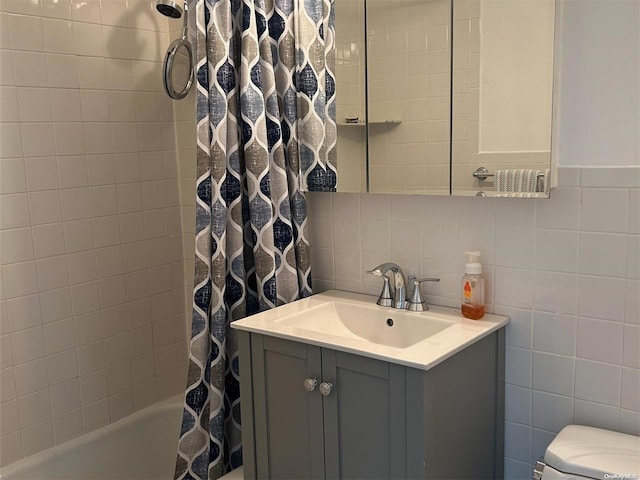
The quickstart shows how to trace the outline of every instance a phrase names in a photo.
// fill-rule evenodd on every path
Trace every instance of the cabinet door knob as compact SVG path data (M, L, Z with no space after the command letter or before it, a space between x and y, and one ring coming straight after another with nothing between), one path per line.
M314 391L317 385L317 379L315 378L306 378L304 382L304 387L307 391L311 392Z
M331 392L334 386L330 383L324 382L322 383L321 383L319 387L320 393L324 396L328 396Z

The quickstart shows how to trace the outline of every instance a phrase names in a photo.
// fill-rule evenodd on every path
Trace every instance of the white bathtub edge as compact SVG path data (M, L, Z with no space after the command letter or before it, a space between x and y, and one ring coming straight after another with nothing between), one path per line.
M97 439L107 435L118 429L124 424L134 421L140 418L149 416L158 411L179 407L183 406L184 395L181 393L177 395L153 404L129 415L115 422L95 430L79 436L60 444L39 452L10 464L0 469L0 479L17 473L25 469L44 462L72 450L89 441Z

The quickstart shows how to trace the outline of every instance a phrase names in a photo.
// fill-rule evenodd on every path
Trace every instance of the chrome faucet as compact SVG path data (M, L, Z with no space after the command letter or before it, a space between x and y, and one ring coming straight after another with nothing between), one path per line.
M405 277L401 269L397 264L388 262L390 263L384 263L367 272L375 276L382 277L384 281L383 289L376 304L383 306L391 306L397 309L406 309L408 304L407 301ZM393 274L394 292L393 300L391 299L391 295L389 287L389 280L386 275L390 270Z
M429 310L429 305L423 300L420 288L421 283L426 282L439 282L441 279L432 277L426 278L418 279L414 276L409 276L408 279L410 285L412 285L412 292L408 301L407 309L411 311L419 312Z

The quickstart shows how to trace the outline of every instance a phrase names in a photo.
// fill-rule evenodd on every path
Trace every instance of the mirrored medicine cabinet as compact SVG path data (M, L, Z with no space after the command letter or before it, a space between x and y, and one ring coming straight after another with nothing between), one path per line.
M402 194L547 197L550 184L554 44L556 0L336 0L335 4L337 153L338 191Z

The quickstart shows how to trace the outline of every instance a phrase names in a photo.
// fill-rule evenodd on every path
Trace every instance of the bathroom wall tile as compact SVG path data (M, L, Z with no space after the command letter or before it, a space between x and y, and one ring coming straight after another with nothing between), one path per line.
M85 432L90 432L108 424L110 420L110 416L108 399L105 398L94 403L92 403L82 408L84 428L85 428Z
M79 436L83 433L83 427L82 414L80 409L78 409L73 411L65 413L59 416L54 418L54 436L56 444L59 444L70 440Z
M52 88L50 91L52 118L54 122L78 122L82 120L81 106L80 101L79 90L74 89L56 88Z
M17 431L10 434L0 437L0 448L3 453L2 457L0 460L0 466L4 467L23 458L23 451L20 431Z
M31 230L33 237L33 246L36 258L50 257L56 255L60 255L64 253L64 233L62 227L62 223L50 223L48 224L34 226Z
M527 426L509 422L505 422L505 457L517 459L528 462L531 452L531 435L530 428Z
M84 154L86 150L85 146L85 142L82 124L78 122L65 122L63 123L57 122L54 127L56 144L56 153L59 155L80 155Z
M27 227L30 225L30 220L28 204L28 198L26 194L7 194L2 196L2 202L0 202L0 229L5 229Z
M640 326L632 325L624 325L624 335L623 349L624 353L623 358L623 365L628 366L626 367L640 368Z
M497 265L520 268L532 268L534 261L534 245L534 239L535 237L533 229L498 227L495 233L495 264Z
M47 420L47 421L22 429L22 442L24 455L27 457L41 451L54 446L53 424L51 420Z
M118 275L107 278L101 279L99 281L99 288L102 308L106 308L122 304L126 301L126 291L124 277L123 275Z
M624 235L593 233L581 233L579 254L580 256L580 273L596 275L624 277L626 272L627 237Z
M627 265L626 276L628 278L636 279L640 279L640 236L636 235L629 235L628 240Z
M147 257L150 266L155 266L164 264L172 261L169 256L169 243L167 237L160 237L158 238L153 238L146 241Z
M105 90L90 90L84 89L80 91L83 121L91 121L104 122L110 120L109 99L108 92Z
M112 140L112 123L104 122L83 123L85 149L88 154L99 154L112 153L114 150Z
M574 423L581 425L586 425L615 431L619 431L619 408L581 400L575 400L574 413Z
M637 293L640 292L640 281L632 280L627 280L626 285L626 295L625 322L631 324L640 324L640 295Z
M38 285L40 291L64 287L64 286L68 285L68 273L66 259L65 255L50 257L39 259L36 262Z
M581 207L581 229L585 231L608 232L615 232L624 233L628 231L629 196L627 189L605 189L599 188L595 189L585 188L582 190Z
M576 347L576 318L573 316L561 315L543 312L535 312L534 317L533 340L533 348L538 351L566 355L575 355Z
M24 165L24 160L20 158L14 159L0 159L0 169L2 169L3 174L0 180L0 194L22 193L27 191L25 170ZM4 108L1 104L0 109Z
M524 462L516 460L509 458L505 458L504 463L504 470L505 478L509 478L520 479L528 478L531 472L531 464L528 462Z
M102 321L104 332L104 336L108 338L108 337L129 331L126 313L127 313L126 305L123 304L103 309L102 312Z
M536 310L565 314L575 314L577 309L577 276L568 274L537 271L535 275L534 302Z
M506 359L505 364L506 368L505 375L505 381L510 384L526 387L531 387L532 357L532 352L529 350L511 347L506 347Z
M0 405L0 419L2 422L2 434L4 435L15 432L15 431L19 431L20 427L18 405L16 400L11 400Z
M38 326L42 324L42 317L40 311L40 303L38 295L34 295L22 296L6 301L6 309L3 313L8 321L10 331L14 332Z
M118 211L116 189L115 185L102 185L89 188L90 204L91 211L94 218L108 216L117 215Z
M120 90L129 91L133 90L133 68L131 60L107 58L106 61L106 71L107 85L109 90Z
M565 426L573 422L573 414L574 402L573 398L533 390L532 426L552 432L558 432Z
M45 421L51 418L51 410L49 393L48 389L46 389L20 398L18 404L20 423L21 428L29 427Z
M18 123L0 123L0 135L2 135L3 141L0 147L0 158L23 157L23 150L20 126Z
M63 226L65 242L65 246L67 253L71 253L86 250L92 249L94 240L93 235L92 222L89 220L80 220L78 221L64 222Z
M97 282L91 282L72 286L71 287L71 294L73 310L74 315L80 315L100 309L100 300Z
M42 19L36 16L18 15L10 15L9 20L9 26L12 48L16 50L35 51L44 51L44 41L43 34Z
M104 54L102 38L102 33L100 25L87 23L74 22L74 29L76 49L76 53L81 56L103 56Z
M87 89L107 89L107 79L105 58L98 56L77 56L78 77L78 81L80 88Z
M58 188L58 175L56 161L55 157L34 157L24 159L28 191L50 190Z
M42 319L44 323L51 322L69 317L72 315L70 292L69 287L45 291L39 293L42 315Z
M75 39L73 23L66 19L44 18L42 19L44 42L44 51L49 52L75 55Z
M105 217L95 218L91 220L94 236L93 242L95 248L105 247L120 244L120 223L118 220L118 216L114 215Z
M43 326L43 331L45 346L45 353L48 355L62 352L71 348L74 348L76 344L75 341L73 319L69 318L60 321L49 323Z
M48 74L49 84L50 87L66 88L78 88L79 84L78 82L77 63L77 58L73 55L51 54L52 53L46 55L46 61Z
M50 104L49 89L32 87L18 87L16 92L20 119L23 122L42 122L51 121L51 111Z
M93 250L87 250L85 251L77 252L67 255L67 262L69 274L69 283L73 285L90 281L97 279L97 272L95 256Z
M65 351L47 356L47 371L50 384L53 385L67 381L77 377L78 373L76 349L71 349Z
M14 367L15 379L15 387L18 398L27 395L47 389L49 384L46 369L46 364L44 358L40 358L35 360L17 365Z
M98 342L89 343L78 347L77 352L79 367L78 372L81 377L96 372L103 370L106 365L105 358L104 341L96 341ZM86 328L85 324L82 328Z
M52 413L54 417L64 413L78 409L81 405L79 382L77 379L73 379L73 380L55 385L50 388L50 393L52 409Z
M601 188L605 187L622 188L636 188L640 187L640 169L636 166L629 166L631 167L615 168L604 167L596 168L584 168L580 170L582 187L590 187Z
M619 407L620 401L622 367L609 364L595 362L587 360L577 359L576 364L575 393L574 394L575 398Z
M544 391L561 395L571 396L573 393L573 383L575 370L574 366L575 360L573 357L568 357L544 353L533 352L533 368L532 385L535 390Z
M133 392L131 388L125 390L109 397L110 413L112 421L116 421L129 415L134 412L133 399Z
M13 51L13 65L15 76L14 80L16 85L25 86L30 86L45 87L49 86L47 73L43 66L46 65L46 58L44 53L21 51ZM4 70L4 62L3 67Z
M623 368L622 373L621 396L621 401L620 406L625 409L637 411L640 411L640 373L637 369Z
M130 389L132 385L131 370L130 361L126 361L117 365L107 368L107 381L109 394L113 395L124 390Z
M506 328L506 344L509 346L531 349L533 340L533 313L531 310L521 309L499 305L494 305L494 314L509 316L511 320L509 324ZM458 286L456 281L456 288Z
M99 371L80 377L80 384L81 398L84 405L87 405L107 397L108 395L106 374L105 370L99 370Z
M31 229L27 228L19 229L4 230L0 231L0 263L3 264L23 262L34 259L33 245L31 240L32 236Z
M64 189L60 191L60 197L62 209L62 215L65 222L90 218L91 216L89 196L89 188L72 188L70 189Z
M509 384L505 384L505 420L526 425L530 425L531 421L531 397L532 393L531 389Z
M597 320L586 318L578 318L577 339L577 357L582 358L616 364L622 364L623 330L623 326L621 323Z
M640 234L640 189L629 189L629 225L628 229L629 233L634 234Z
M131 153L144 150L140 144L139 146L138 133L136 127L136 123L132 122L112 122L113 148L113 152L124 153ZM157 132L149 134L153 136L157 136Z
M557 229L578 230L580 226L580 217L577 213L580 208L580 189L563 187L555 189L551 192L552 201L546 200L536 200L536 224L539 228L550 229ZM560 171L565 171L565 168Z
M86 156L87 164L87 169L89 184L93 186L100 185L109 185L115 183L115 173L113 157L111 154L93 154Z
M538 458L544 455L546 449L551 442L555 438L556 434L555 433L537 429L532 427L532 448L531 465L534 465Z
M533 271L521 269L515 269L500 267L495 267L495 303L501 305L523 308L530 308L534 305L532 297L534 276Z
M41 0L42 13L44 17L58 18L63 19L71 19L71 6L69 0Z
M625 280L614 278L580 275L578 282L578 314L582 316L617 321L623 321L625 314ZM606 297L607 301L603 301Z
M25 157L46 156L55 155L54 129L52 123L22 123L21 126L23 150Z
M640 435L640 413L632 411L626 410L620 410L620 432L638 436Z
M88 185L86 160L83 155L75 155L71 156L58 156L57 159L58 172L60 188L64 188L83 187Z
M3 266L2 271L2 279L4 290L4 298L9 299L38 292L38 284L35 261L17 263Z
M535 234L535 245L536 259L535 264L537 269L564 272L576 272L578 265L578 244L579 236L577 232L572 232L553 230L537 230Z

